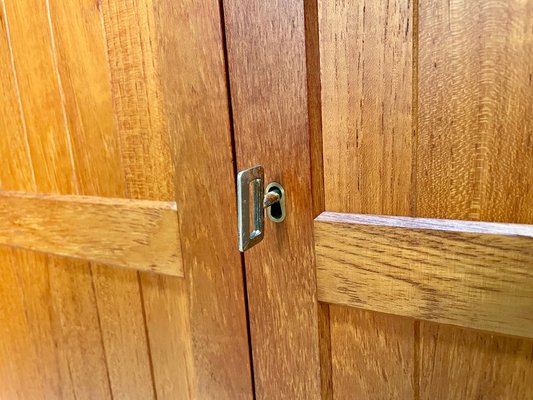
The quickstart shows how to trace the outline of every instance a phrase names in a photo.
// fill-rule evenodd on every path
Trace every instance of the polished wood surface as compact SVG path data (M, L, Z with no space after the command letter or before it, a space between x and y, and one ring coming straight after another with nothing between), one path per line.
M100 197L37 194L22 192L0 191L0 245L8 246L75 258L107 265L154 272L183 277L183 271L178 233L176 203L141 200L112 199Z
M413 32L412 3L407 0L396 0L391 2L369 1L364 0L345 2L319 0L321 75L325 209L343 212L355 212L376 214L403 213L409 209L412 154L412 91L413 79L412 62Z
M347 2L319 0L319 14L325 198L325 210L329 211L531 224L533 153L531 148L532 92L531 1L480 1L394 2L385 3L361 1ZM386 320L372 318L373 312L358 312L331 305L330 315L338 314L337 324L331 326L332 353L339 337L345 338L344 345L354 351L335 351L345 364L354 365L361 345L347 332L352 324L363 326L374 324L370 331L380 332L384 340L371 340L376 368L385 374L371 374L376 380L375 390L360 396L370 398L388 398L402 392L402 381L392 378L396 372L388 367L402 364L397 352L383 350L399 348L402 354L410 354L406 346L412 346L415 360L411 368L401 369L406 382L414 382L413 397L422 399L471 398L528 398L531 388L532 365L527 353L533 350L532 340L501 337L433 323L408 320L413 330L403 330L404 318L392 316ZM341 372L333 363L333 393L346 393L347 380L334 380ZM403 332L409 340L400 339L392 332Z
M11 373L1 375L0 396L8 398L70 398L76 395L106 399L112 398L107 366L90 267L87 263L30 254L20 251L12 251L2 266L2 275L15 277L2 288L2 304L13 304L13 307L1 307L3 324L2 339L2 360L10 359L14 362L9 366ZM49 9L45 3L34 1L2 1L2 48L10 50L0 65L13 80L13 85L5 95L17 102L16 112L8 117L10 124L2 126L3 145L2 149L3 171L1 182L3 189L32 191L52 191L64 194L77 194L72 161L68 147L68 133L64 120L64 113L57 73L48 16ZM7 130L13 123L17 123L17 130ZM17 170L17 174L9 175L12 170Z
M321 301L455 325L499 333L528 337L533 336L533 226L526 225L416 218L346 214L325 212L315 220L318 296Z
M185 1L163 0L157 7L156 14L159 18L160 37L158 46L163 96L166 100L164 108L173 145L173 158L176 169L175 199L178 205L182 243L182 248L187 286L183 292L189 302L186 314L190 317L191 363L188 367L190 399L253 399L253 381L247 322L242 258L237 247L237 219L235 177L236 162L232 150L232 135L220 3L216 0L189 0ZM171 298L164 315L158 302L153 303L149 313L159 319L165 318L168 329L180 329L172 317L181 311L174 309L176 301ZM162 334L157 341L162 362L158 368L163 375L172 368L182 368L164 348L173 346ZM163 383L168 387L178 387L170 375ZM154 279L151 283L155 289L162 282ZM182 397L168 395L169 400Z
M417 216L533 224L533 98L532 94L533 48L531 33L533 26L533 2L529 1L479 1L466 3L459 1L420 2L418 125L418 148L416 204ZM533 398L532 340L506 339L465 330L456 330L420 322L421 370L420 399L472 398ZM427 374L434 364L439 366L435 373Z
M180 232L186 232L191 241L182 240L185 279L94 264L20 250L2 249L0 292L0 336L0 397L9 399L74 398L123 399L252 398L252 393L241 262L234 239L234 193L225 189L234 185L219 3L215 1L205 2L190 1L132 2L77 0L70 3L2 0L0 10L0 86L3 92L0 113L1 189L161 201L185 203L179 208ZM226 208L227 223L204 219L218 207ZM204 190L208 186L218 191L216 205ZM206 142L205 132L212 134Z
M413 62L415 58L416 47L413 38L416 21L413 15L418 3L401 0L390 2L357 1L345 2L318 0L321 81L324 200L324 210L343 212L411 215L411 173L413 134L412 117L416 104ZM406 323L401 317L375 318L368 312L359 312L331 304L330 315L335 316L335 324L330 324L332 353L337 358L333 363L333 393L348 393L353 389L348 372L340 368L344 365L360 365L359 349L363 344L353 333L354 329L351 325L366 327L365 353L374 360L369 369L357 369L367 374L373 385L360 387L359 396L373 399L394 398L406 393L403 383L416 381L414 364L404 360L401 354L415 354L414 337L408 340L398 333L412 334L416 329L406 329ZM404 379L397 379L400 372ZM363 374L357 379L365 380Z
M304 1L289 2L253 0L245 2L224 1L224 9L236 155L238 171L260 164L265 165L265 182L278 181L284 186L286 193L287 218L279 225L266 220L264 240L244 253L256 397L260 399L319 399L320 393L319 343L312 226L313 206L309 192L311 183L309 147L304 9Z
M416 348L411 338L414 333L414 326L411 319L399 319L395 316L335 305L330 307L330 320L331 328L335 333L333 337L331 354L332 362L333 399L391 399L400 400L416 398L415 393L416 383L414 377L410 372L414 369L416 361ZM388 381L385 388L383 382L384 376ZM388 360L387 364L381 361Z

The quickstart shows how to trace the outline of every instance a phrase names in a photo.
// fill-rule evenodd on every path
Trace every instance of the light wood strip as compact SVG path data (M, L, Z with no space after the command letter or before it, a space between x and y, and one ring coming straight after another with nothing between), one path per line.
M533 338L533 226L522 225L434 220L417 218L356 215L325 212L315 220L315 230L319 300L378 311L494 332Z
M65 109L67 126L70 134L73 158L79 194L93 196L124 197L125 187L124 176L118 143L114 130L112 95L107 57L99 3L92 0L76 0L65 3L59 0L48 0L50 17L50 27L53 33L54 44L53 51Z
M5 0L6 18L10 33L10 42L13 59L15 76L18 83L21 107L23 111L28 144L33 162L33 171L39 191L69 194L76 191L76 183L70 151L69 138L65 123L65 116L62 104L57 72L52 54L53 48L47 15L46 2L37 0L25 0L21 1Z
M410 210L410 201L412 150L412 89L412 6L409 0L396 0L387 2L362 0L342 2L319 0L321 77L325 204L325 209L334 211L385 214L399 213L405 216Z
M420 399L429 400L468 399L533 399L533 370L532 366L533 341L529 339L497 335L446 325L428 322L420 322Z
M35 194L5 191L0 193L0 244L20 248L96 262L109 265L177 276L183 276L178 238L176 208L175 203L166 202L140 201L83 196L66 196Z
M419 129L417 167L417 216L426 217L524 223L533 223L533 69L533 2L517 0L502 2L496 0L482 1L440 0L431 3L421 2L420 11L419 112L418 119Z

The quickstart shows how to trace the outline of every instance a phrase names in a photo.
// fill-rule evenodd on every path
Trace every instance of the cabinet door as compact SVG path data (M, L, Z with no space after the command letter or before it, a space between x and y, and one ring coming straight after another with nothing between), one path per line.
M262 163L268 180L280 181L286 190L287 216L283 224L266 223L265 239L245 253L251 339L257 398L479 399L533 398L533 324L533 212L533 1L495 1L377 2L320 0L289 2L224 2L237 163L240 170Z
M231 135L220 10L218 1L86 1L2 0L0 10L0 153L2 161L0 171L0 391L1 399L224 399L253 398L241 261L235 238L237 234Z

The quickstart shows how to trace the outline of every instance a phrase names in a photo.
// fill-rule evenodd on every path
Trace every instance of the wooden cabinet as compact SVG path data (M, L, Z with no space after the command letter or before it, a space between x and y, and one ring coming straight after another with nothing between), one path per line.
M0 0L0 374L0 399L533 399L533 1L367 1L312 0L308 1L86 0ZM264 166L265 182L279 181L285 189L287 218L279 224L266 219L264 239L244 253L238 252L236 174L255 165Z

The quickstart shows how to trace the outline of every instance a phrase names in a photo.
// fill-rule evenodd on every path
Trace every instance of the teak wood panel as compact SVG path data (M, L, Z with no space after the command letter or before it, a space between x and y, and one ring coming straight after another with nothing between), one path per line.
M533 224L533 80L533 1L493 1L420 3L419 13L418 108L418 140L416 200L417 216ZM456 397L517 398L533 398L532 340L504 339L469 331L459 331L422 322L420 326L420 394L426 398L437 399L452 395ZM438 365L437 373L429 374L431 365ZM443 381L449 381L449 389L442 385Z
M533 225L505 224L418 218L344 214L327 212L320 215L315 221L318 297L320 301L454 325L500 333L533 338Z
M182 248L189 305L192 356L190 390L190 398L253 399L251 365L246 316L243 267L237 245L237 220L235 178L235 161L233 157L229 99L226 77L223 31L220 1L191 0L183 1L166 0L157 6L161 32L158 44L162 90L165 100L165 111L173 145L173 157L176 168L176 195L182 241ZM175 361L161 349L166 364L161 365L162 373ZM156 301L153 305L154 316L163 317L158 309L159 305ZM176 323L168 318L168 325L171 330ZM172 377L168 377L165 385L173 385Z
M0 397L11 398L173 399L178 398L250 398L252 394L240 260L234 239L234 193L225 189L234 185L219 2L180 1L136 2L78 0L66 3L4 0L0 9L0 74L3 93L0 144L3 160L0 178L1 189L159 200L186 203L180 214L180 229L192 240L182 241L185 279L124 270L18 250L2 250L1 310L0 381ZM220 225L203 217L219 207L229 210L226 223ZM217 187L216 204L201 190L206 187ZM174 176L174 164L187 173ZM207 131L211 140L203 140Z
M533 156L532 122L532 1L491 1L383 2L319 0L322 120L326 211L522 223L531 224ZM372 346L376 368L375 385L363 395L370 398L396 398L402 392L398 386L412 382L412 398L530 398L533 369L529 355L533 348L532 340L496 336L459 328L395 317L386 320L386 326L370 312L332 305L330 309L334 393L346 393L346 371L339 370L339 365L357 365L357 351L363 346ZM346 332L352 325L373 326L376 337L365 344ZM402 367L404 382L392 378L391 363ZM414 354L415 364L391 362L403 359L401 354ZM354 351L334 349L339 337L347 338L344 345ZM385 342L389 348L402 348L402 352L382 352ZM392 332L404 332L410 340L399 340ZM402 330L404 323L413 324L413 330Z
M91 274L88 264L28 255L14 251L2 266L16 276L17 285L7 286L3 294L12 293L12 298L21 308L7 309L3 321L10 321L2 335L3 351L2 359L10 359L16 351L17 343L24 343L25 349L12 367L15 379L8 379L1 388L12 388L6 395L13 398L69 397L83 394L104 399L111 397L107 366ZM27 156L29 169L21 169L16 181L9 176L2 176L2 189L37 191L53 191L65 194L77 192L71 158L67 147L68 133L64 124L65 111L62 104L49 23L47 6L44 2L26 1L19 2L2 1L2 24L4 45L10 50L8 58L3 58L2 68L8 68L15 82L13 90L18 106L20 141L11 139L17 131L2 132L2 136L7 137L3 149L3 163L12 165L11 170L25 165L19 163L22 154ZM45 375L33 376L32 371L48 370ZM27 392L35 387L33 394Z
M312 226L313 216L312 196L309 189L311 185L308 122L304 1L236 1L223 1L228 55L228 64L237 164L239 171L261 163L265 168L265 183L276 180L284 186L286 193L287 218L279 225L266 220L264 240L244 254L256 396L260 399L283 398L297 398L314 399L320 398L319 343Z
M318 0L321 83L324 195L325 210L343 212L410 215L412 207L411 188L412 143L414 131L413 114L416 104L413 94L415 48L413 38L416 27L413 16L417 3L401 0L389 2ZM414 398L416 391L416 356L415 335L417 327L412 321L393 316L386 318L374 317L373 313L332 305L329 309L332 368L332 391L335 399L354 390L354 382L367 382L356 386L359 396L369 398ZM370 365L362 364L361 351L374 361Z
M114 266L154 272L183 277L183 271L178 232L176 203L170 202L161 202L142 200L113 199L100 197L34 194L22 192L0 191L0 244L25 249L74 258Z

